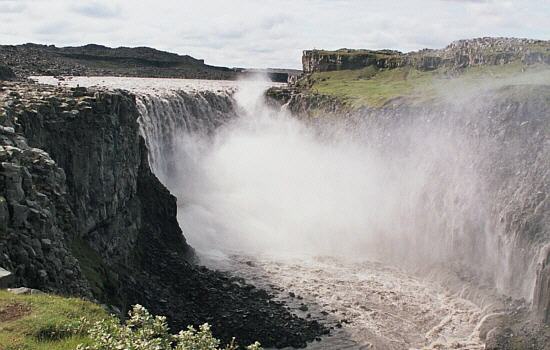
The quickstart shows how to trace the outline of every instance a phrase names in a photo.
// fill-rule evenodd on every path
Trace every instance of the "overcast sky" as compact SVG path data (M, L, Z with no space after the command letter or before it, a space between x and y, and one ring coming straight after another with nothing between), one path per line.
M347 0L97 0L90 1L71 0L0 0L0 44L17 44L31 42L66 46L95 43L111 46L148 46L205 59L209 64L233 67L280 67L301 68L301 50L312 48L336 49L344 47L381 49L388 48L404 51L443 47L453 40L484 36L508 36L550 39L550 0L487 1L481 0L413 0L393 1Z

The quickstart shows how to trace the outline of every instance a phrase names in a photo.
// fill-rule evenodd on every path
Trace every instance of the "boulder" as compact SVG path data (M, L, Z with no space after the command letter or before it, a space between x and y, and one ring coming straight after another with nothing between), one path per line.
M9 271L2 268L0 268L0 288L7 288L11 286L14 282L15 278L13 274Z
M37 289L35 289L24 287L19 287L17 288L9 288L8 291L9 292L13 294L20 295L32 295L43 294L45 293Z
M7 66L0 64L0 80L11 80L15 78L16 77L15 74L11 68Z

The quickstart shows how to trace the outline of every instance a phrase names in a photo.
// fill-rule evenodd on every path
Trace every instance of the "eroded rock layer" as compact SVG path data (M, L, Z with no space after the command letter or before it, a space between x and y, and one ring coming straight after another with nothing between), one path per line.
M24 83L3 83L0 88L0 101L2 105L0 137L0 266L15 273L15 284L57 293L93 298L112 307L112 311L124 313L132 304L141 303L156 314L166 315L174 329L181 329L190 324L211 323L217 335L228 341L233 335L245 344L258 340L268 346L302 346L326 330L319 323L298 318L264 291L256 289L237 278L196 266L192 263L194 252L186 243L176 218L176 200L152 172L149 163L149 153L140 132L138 121L140 114L135 96L127 92L57 87ZM186 100L191 111L203 104L220 113L230 113L228 104L210 105L207 97L192 104L193 95L188 95ZM152 111L153 100L141 102Z
M307 50L303 52L302 60L304 73L308 73L339 70L358 69L370 66L389 69L406 66L424 70L432 70L443 67L455 69L474 66L507 64L516 61L520 61L526 64L545 63L550 65L550 43L546 41L526 39L506 38L480 38L469 40L460 40L452 43L443 49L427 49L406 53L390 50L362 50L342 49L333 51L323 50Z

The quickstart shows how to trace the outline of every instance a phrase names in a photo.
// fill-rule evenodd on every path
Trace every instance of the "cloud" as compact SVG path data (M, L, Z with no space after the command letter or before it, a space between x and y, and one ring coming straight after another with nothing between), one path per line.
M451 2L468 3L486 3L492 1L490 0L441 0L444 1Z
M99 18L113 18L119 16L120 12L120 8L115 4L110 3L112 2L108 2L90 1L92 2L87 2L76 4L72 6L73 11L84 16Z
M20 1L0 0L0 15L8 15L16 13L20 13L24 11L26 8L26 4Z
M0 9L9 8L12 12L0 11L0 40L7 44L30 42L61 45L77 45L96 43L111 46L148 46L205 59L208 64L243 67L301 67L301 51L310 48L338 49L343 47L380 49L389 48L404 51L417 50L425 47L440 48L455 40L483 36L511 36L550 39L550 27L547 23L550 16L550 3L541 0L495 1L467 0L410 0L394 1L332 0L212 0L192 1L170 0L127 0L109 1L39 0L27 1L12 1L0 0Z

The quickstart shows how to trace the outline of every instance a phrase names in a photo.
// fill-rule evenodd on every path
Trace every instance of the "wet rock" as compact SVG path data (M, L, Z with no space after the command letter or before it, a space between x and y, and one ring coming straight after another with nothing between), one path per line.
M9 216L9 211L7 202L5 198L6 197L0 196L0 233L2 233L6 232L8 226Z
M2 162L0 168L0 174L3 175L4 179L5 192L4 197L10 202L18 202L24 197L24 193L22 187L22 182L21 167L17 165L10 163L6 162ZM6 147L8 154L13 153L13 149L9 149Z
M224 321L213 331L226 342L235 336L244 344L259 340L266 346L295 344L302 346L326 330L320 324L294 316L267 292L256 288L240 278L235 278L193 265L193 251L186 243L178 224L176 200L151 171L148 161L148 149L140 134L135 96L125 92L112 92L90 89L71 90L24 83L8 83L14 94L0 92L0 103L6 116L0 123L15 130L15 134L0 132L0 194L6 201L0 203L0 215L9 216L6 229L9 235L0 235L0 265L13 271L18 284L45 291L84 297L118 307L124 315L131 304L144 304L152 313L167 316L172 329L182 329L189 325L218 320ZM219 113L231 115L231 100L228 96L204 95L200 100L190 95L182 97L198 111L212 110L210 103L220 109ZM89 281L82 272L84 266L95 278Z
M29 210L26 206L18 204L13 204L12 207L13 212L12 219L12 225L15 227L24 227L27 221L28 213L29 215Z

